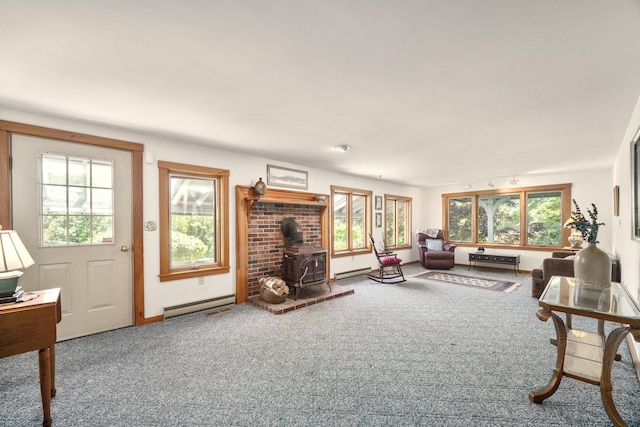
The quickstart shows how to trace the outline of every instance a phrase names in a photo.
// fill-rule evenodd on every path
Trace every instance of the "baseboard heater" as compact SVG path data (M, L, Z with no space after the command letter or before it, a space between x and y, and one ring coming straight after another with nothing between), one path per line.
M368 274L371 272L371 268L363 268L361 269L360 269L348 271L337 273L335 275L335 280L337 280L355 276Z
M164 310L164 319L195 312L205 310L235 303L235 294L221 297L204 300L178 305L167 307Z

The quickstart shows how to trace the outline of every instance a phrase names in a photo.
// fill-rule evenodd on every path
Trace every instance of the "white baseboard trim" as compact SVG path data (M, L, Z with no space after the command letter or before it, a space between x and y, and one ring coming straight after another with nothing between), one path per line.
M231 305L235 303L235 295L229 295L227 296L221 297L200 301L184 304L164 308L164 319L195 312L227 305Z

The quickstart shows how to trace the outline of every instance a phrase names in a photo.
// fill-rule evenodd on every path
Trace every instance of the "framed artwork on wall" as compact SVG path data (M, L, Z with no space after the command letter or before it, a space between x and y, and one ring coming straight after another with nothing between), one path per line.
M640 175L640 128L635 135L631 142L631 175L632 181L631 185L632 191L632 228L633 226L632 235L633 239L640 240L640 206L639 189L640 181L639 183Z
M376 221L376 227L382 227L382 213L378 212L376 214L376 218L375 223Z
M382 210L382 196L375 196L375 210Z
M298 170L272 165L267 165L267 184L272 186L283 187L307 190L308 188L308 173L305 171Z

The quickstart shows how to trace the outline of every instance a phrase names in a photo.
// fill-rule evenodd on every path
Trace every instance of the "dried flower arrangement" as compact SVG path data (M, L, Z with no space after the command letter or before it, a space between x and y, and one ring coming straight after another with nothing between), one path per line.
M570 218L565 222L565 228L575 228L580 231L584 239L586 239L588 243L599 243L597 237L600 226L604 226L606 224L597 222L598 210L594 203L591 204L592 209L587 209L587 213L590 219L589 221L582 213L575 199L571 199L575 207L575 211L572 211Z

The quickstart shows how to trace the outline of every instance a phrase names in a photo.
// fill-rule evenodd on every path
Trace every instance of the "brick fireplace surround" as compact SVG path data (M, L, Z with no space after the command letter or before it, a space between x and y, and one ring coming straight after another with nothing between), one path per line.
M259 278L266 276L281 276L282 257L285 244L280 225L284 218L293 217L302 228L305 245L321 247L327 250L327 261L329 257L329 195L285 190L269 189L263 197L257 197L252 187L236 186L236 304L241 304L247 301L275 314L280 314L341 296L353 294L353 289L349 289L333 284L329 293L319 285L311 295L295 300L289 299L281 304L267 304L259 295ZM329 261L326 265L326 278L330 278Z
M250 296L259 295L258 279L263 276L280 275L284 244L284 238L280 230L280 222L287 217L293 217L303 228L305 244L322 247L328 251L329 245L329 195L269 188L263 197L258 197L251 186L236 186L236 304L247 302ZM328 261L327 262L326 278L330 278Z
M320 209L316 206L266 202L254 204L251 210L248 231L248 296L258 295L260 286L258 279L265 276L277 276L282 277L281 270L283 251L285 244L280 228L280 224L284 218L293 217L303 230L304 244L316 247L321 247L321 236Z

